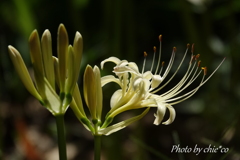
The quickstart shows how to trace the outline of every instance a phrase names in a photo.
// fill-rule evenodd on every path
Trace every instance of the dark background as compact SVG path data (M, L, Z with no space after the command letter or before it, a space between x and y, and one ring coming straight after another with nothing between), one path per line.
M176 67L185 50L187 43L195 43L195 54L201 54L202 65L208 67L208 76L226 56L225 62L211 79L191 98L174 106L177 113L175 121L169 126L161 125L157 126L153 125L155 109L153 108L143 119L127 128L111 135L103 137L102 155L104 160L158 160L162 159L197 160L214 160L218 159L235 160L240 159L240 132L239 127L240 99L239 67L240 57L240 0L234 0L114 0L57 0L34 0L0 0L0 159L9 160L49 160L58 159L56 139L56 131L54 117L34 98L27 92L17 75L9 58L7 50L7 45L12 45L20 51L27 66L31 69L28 47L28 37L35 28L41 35L45 29L49 29L52 35L54 52L56 56L56 38L58 25L63 22L68 31L70 42L72 43L76 31L81 32L84 40L84 50L79 81L80 90L82 90L82 84L83 72L87 64L100 66L101 61L111 56L133 61L142 66L143 56L143 51L147 51L151 60L152 46L159 46L158 35L163 34L163 60L168 61L173 47L177 47ZM69 160L86 159L93 159L93 136L83 128L74 115L70 108L65 115L67 135L67 139ZM171 153L172 147L178 144L182 147L194 148L195 145L202 148L215 147L230 148L227 153L203 153L196 155L192 153ZM108 111L110 98L116 86L110 84L103 88L104 98L104 112ZM170 84L174 85L184 74L184 68L178 71L178 75ZM102 75L111 74L113 65L110 64L102 71ZM126 117L133 116L135 111L123 114L119 119ZM187 60L183 67L187 66Z

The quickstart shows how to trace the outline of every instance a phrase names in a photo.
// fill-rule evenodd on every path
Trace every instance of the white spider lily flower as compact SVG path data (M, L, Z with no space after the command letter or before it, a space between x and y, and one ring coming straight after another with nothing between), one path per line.
M13 47L9 45L8 48L10 57L19 76L27 90L36 98L40 101L42 105L48 109L53 115L64 114L72 100L72 96L78 77L80 69L80 65L83 45L82 44L82 37L80 33L76 32L73 46L69 45L68 40L68 35L66 30L63 24L60 24L58 30L58 42L57 44L58 58L52 56L52 39L49 30L45 30L40 41L39 36L37 30L34 30L30 36L29 41L30 52L31 60L33 66L34 72L34 79L32 80L28 72L20 53ZM56 85L56 81L60 89L60 93L57 92Z
M159 55L156 66L156 68L153 72L155 60L156 48L154 46L154 52L152 64L150 70L145 71L145 66L147 54L148 53L144 52L144 57L145 57L142 70L140 73L138 67L134 62L129 62L125 60L121 60L115 57L111 57L101 62L101 68L103 69L105 62L112 62L116 64L113 70L117 77L112 76L108 76L102 77L102 86L103 86L110 82L114 82L118 84L122 88L114 92L111 98L111 109L106 117L109 119L113 119L117 115L123 112L128 110L149 107L157 107L157 112L153 115L156 117L154 123L155 125L159 125L162 121L164 117L167 108L169 111L170 115L167 121L162 123L166 125L171 124L174 120L176 115L175 110L172 106L185 100L189 98L196 93L199 88L208 81L210 77L214 74L221 65L225 59L225 57L223 60L215 70L206 78L207 71L207 67L200 67L201 60L198 60L200 55L193 55L194 45L192 45L192 53L186 72L178 83L172 88L165 93L161 93L162 88L164 88L174 77L179 70L183 63L190 47L189 43L181 61L176 70L170 78L167 81L166 78L170 71L173 65L175 57L176 49L174 46L170 60L164 72L164 62L161 63L160 59L161 57L161 51L162 35L159 36L160 46ZM203 73L200 83L193 89L183 94L181 93L184 91ZM104 126L108 126L107 122Z

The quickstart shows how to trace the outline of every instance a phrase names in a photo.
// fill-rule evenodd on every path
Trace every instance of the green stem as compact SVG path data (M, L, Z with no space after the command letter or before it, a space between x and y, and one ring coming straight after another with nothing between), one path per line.
M101 158L101 135L94 135L94 160L100 160Z
M56 115L55 118L56 118L57 132L58 144L59 156L59 160L67 160L66 147L66 139L65 134L64 119L64 114L59 114L61 115Z

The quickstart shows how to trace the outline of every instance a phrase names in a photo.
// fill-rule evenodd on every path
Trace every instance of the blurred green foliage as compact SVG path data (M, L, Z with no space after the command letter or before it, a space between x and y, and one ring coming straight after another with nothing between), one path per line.
M172 160L180 157L193 160L204 159L240 159L240 132L239 127L240 101L240 76L239 72L240 66L240 0L129 0L104 0L100 1L96 0L34 0L0 0L0 7L0 121L0 157L7 159L28 159L27 154L18 149L19 141L19 131L16 127L19 118L24 120L29 128L33 125L41 133L54 137L54 129L52 129L52 117L43 110L34 108L37 104L33 101L16 75L7 52L7 45L14 45L20 52L31 70L27 41L32 30L37 29L40 35L46 29L51 30L56 55L56 34L59 23L64 23L69 33L70 42L72 43L75 31L80 31L84 40L84 52L82 66L78 85L82 87L82 75L86 64L99 66L101 61L109 57L114 56L141 64L143 59L143 51L147 51L151 60L152 46L158 46L158 35L163 33L163 60L168 61L173 45L178 48L177 59L181 58L187 43L195 43L195 54L201 54L202 66L208 66L209 74L225 56L226 61L212 78L190 99L175 106L177 113L177 117L173 124L166 126L153 126L152 122L154 118L151 113L141 121L126 129L103 139L103 156L109 160L133 159L140 160L157 160L167 157ZM93 147L91 136L87 135L74 116L70 109L65 117L68 131L68 142L77 146L77 153L74 159L90 159ZM223 158L224 154L201 154L197 156L193 154L185 154L181 156L170 153L172 146L175 142L172 133L178 133L181 144L191 146L198 144L205 148L210 142L205 143L204 139L209 139L231 149L230 153ZM115 86L105 86L104 91L104 101L105 109L108 110L110 97ZM111 74L112 66L108 65L102 72L102 75ZM184 75L184 68L178 72L177 79ZM173 80L173 84L178 83Z

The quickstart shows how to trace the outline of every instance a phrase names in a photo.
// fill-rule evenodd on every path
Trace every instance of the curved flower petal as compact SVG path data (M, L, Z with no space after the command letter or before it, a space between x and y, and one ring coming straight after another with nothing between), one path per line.
M126 120L113 125L106 128L100 130L99 133L100 134L105 135L109 135L122 129L126 127L136 121L137 121L143 117L147 114L150 108L148 108L145 110L139 115Z
M155 125L159 125L162 121L164 117L166 110L165 104L158 102L157 103L158 105L157 112L158 113L154 114L155 118L154 123Z
M142 77L149 80L152 79L153 76L151 72L150 71L146 71L148 72L143 73Z
M135 71L135 70L128 66L118 66L114 67L114 68L113 72L116 73L117 76L121 75L123 73L127 73L128 72L138 75L139 73Z
M151 88L153 88L153 89L159 86L159 85L162 81L163 78L159 75L153 75L152 77L152 81Z
M170 105L166 105L166 106L168 109L170 113L169 119L166 121L161 124L163 124L167 125L171 124L174 120L176 116L176 113L174 108Z
M155 125L159 125L162 121L164 117L166 110L167 109L169 110L170 114L169 119L166 121L161 124L163 124L167 125L171 124L174 120L176 115L175 109L170 105L169 104L161 103L158 102L158 105L157 114L154 114L154 115L156 118L154 122Z
M119 84L120 88L121 86L121 84L119 79L114 77L115 76L109 75L107 76L105 76L101 78L101 83L102 87L106 85L107 83L114 82L118 84Z
M143 100L141 104L142 107L157 107L157 103L155 99L154 98L150 98L150 99Z
M145 96L148 91L151 84L149 80L145 79L142 78L142 77L139 77L135 78L135 79L133 83L134 90L140 89L144 89L144 94ZM140 86L141 85L143 86Z
M117 64L117 66L122 67L127 66L129 62L125 60L121 60L123 61L119 61L121 62Z
M139 73L139 70L137 65L135 65L137 64L133 62L129 62L128 66L133 69L136 73Z
M109 58L108 58L101 62L101 69L103 69L105 63L108 62L112 62L116 64L118 64L122 61L116 57L111 57Z
M121 99L122 95L122 90L120 89L116 91L115 91L111 98L110 104L111 108L116 105L119 100Z

